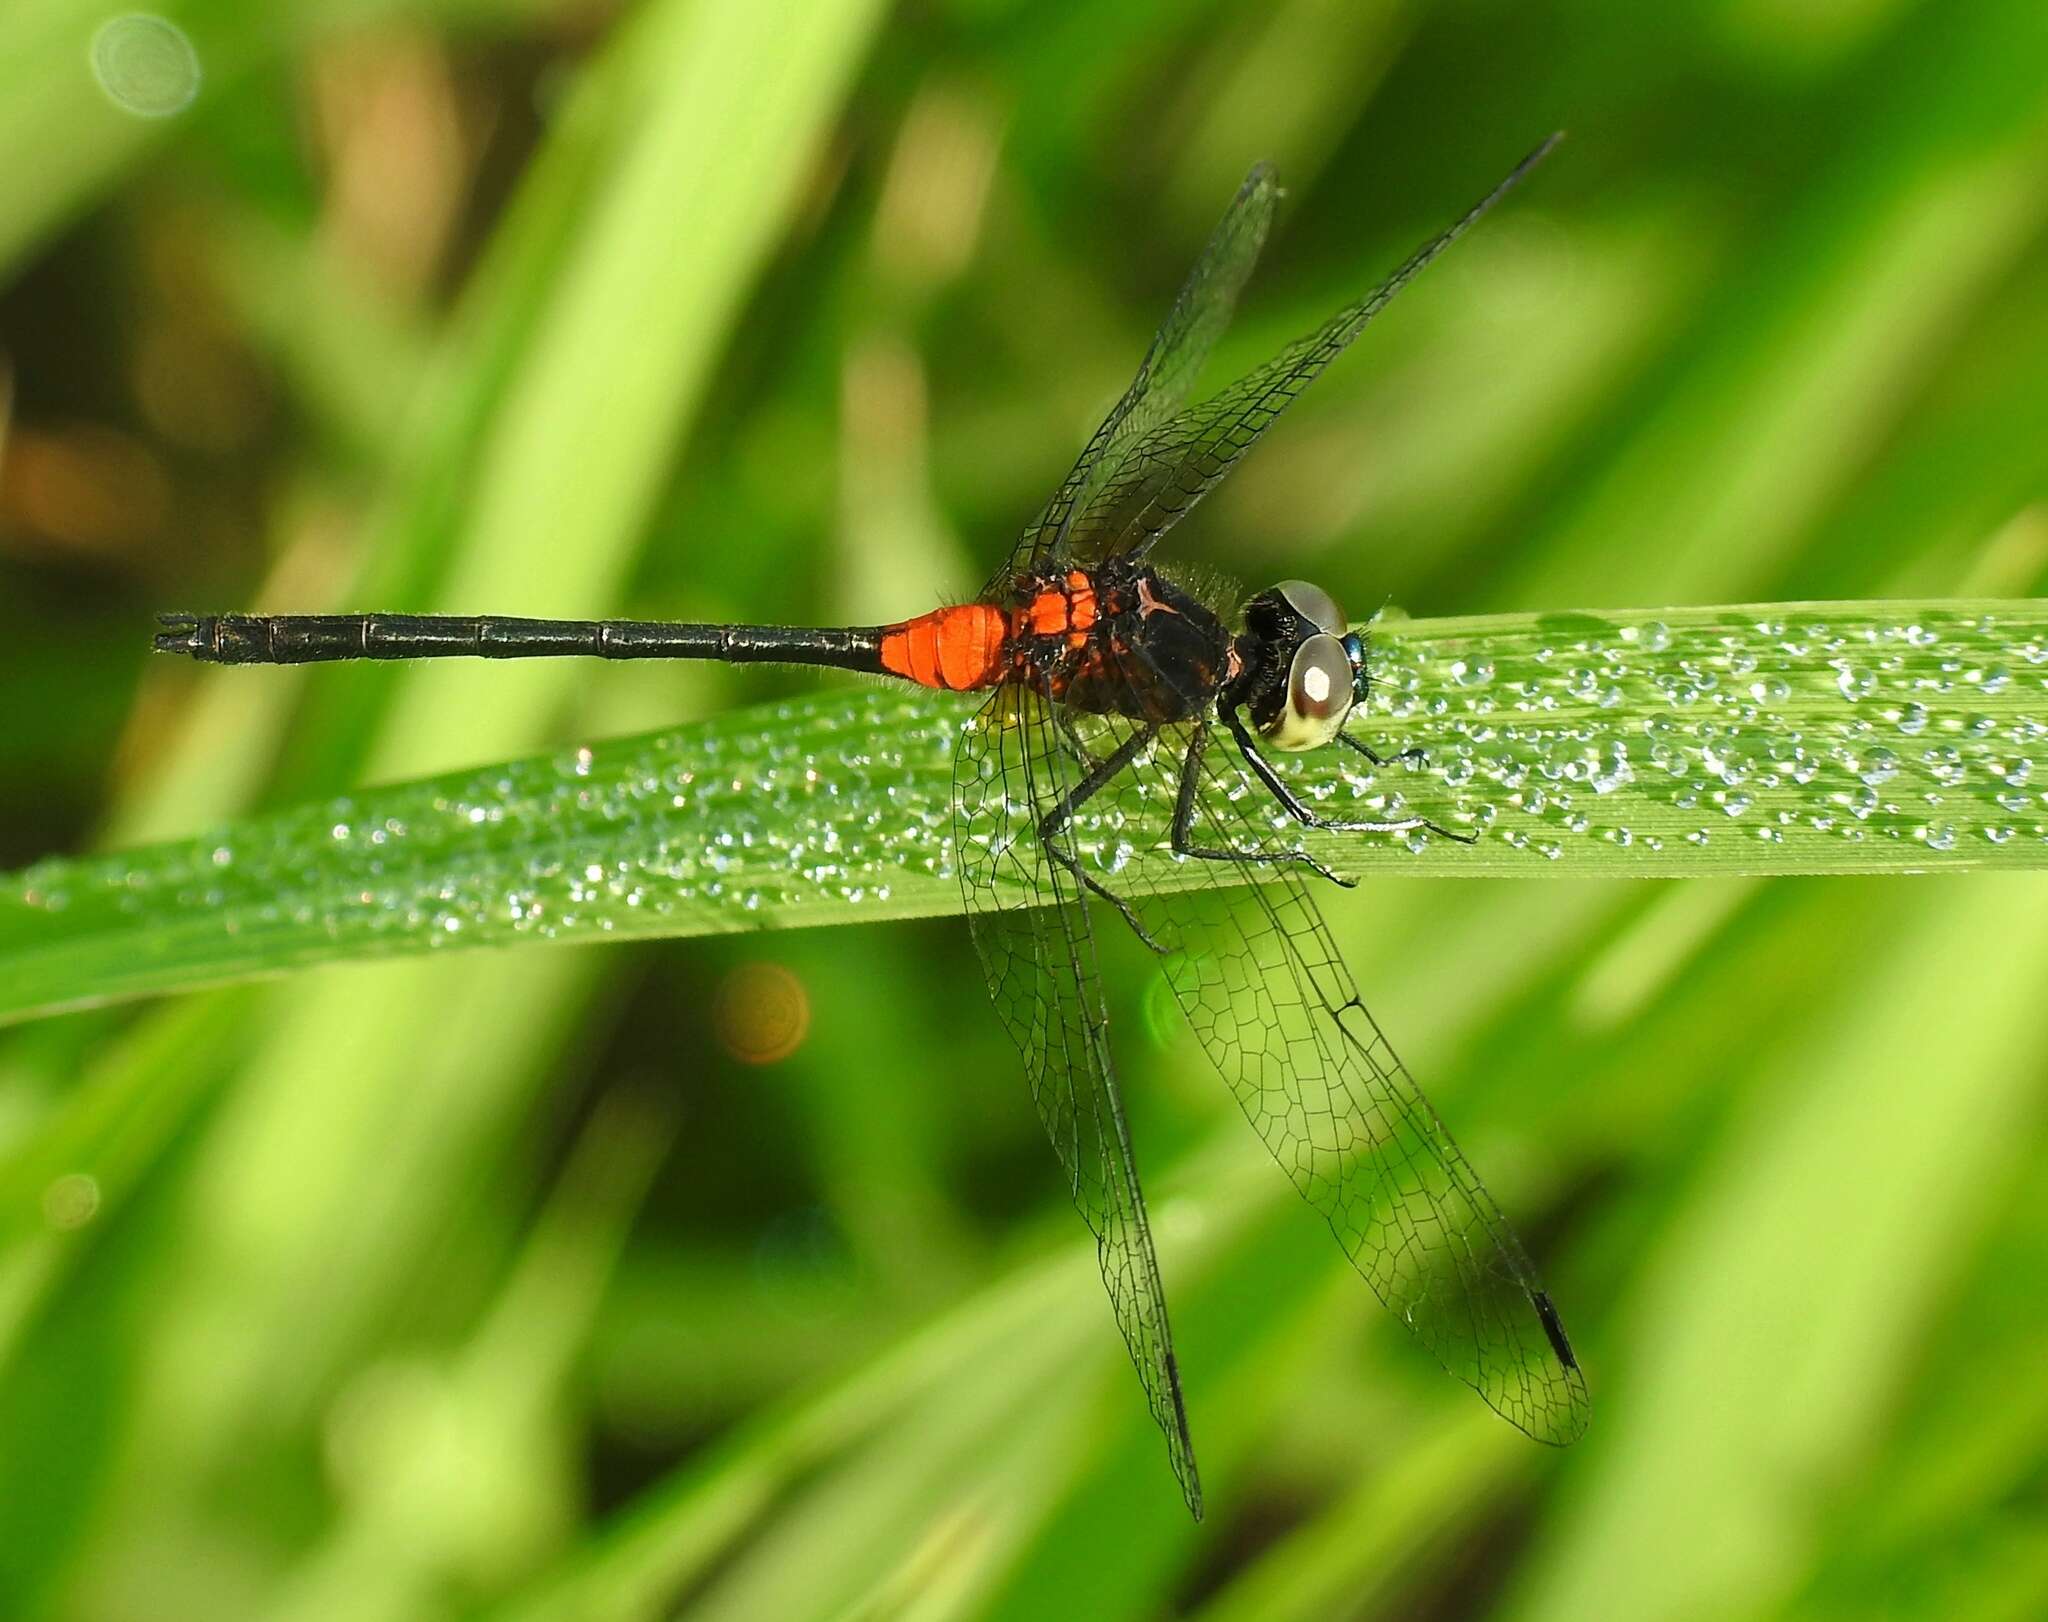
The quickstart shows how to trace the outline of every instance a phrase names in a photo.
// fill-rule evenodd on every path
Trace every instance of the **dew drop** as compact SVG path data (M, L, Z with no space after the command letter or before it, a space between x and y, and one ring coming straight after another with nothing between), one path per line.
M1877 689L1877 679L1875 674L1864 668L1853 666L1843 666L1838 672L1836 684L1843 697L1852 703L1870 697Z

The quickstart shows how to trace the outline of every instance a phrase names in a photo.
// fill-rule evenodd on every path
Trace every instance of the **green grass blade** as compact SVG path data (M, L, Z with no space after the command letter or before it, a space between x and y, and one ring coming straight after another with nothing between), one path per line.
M1356 776L1323 759L1292 762L1304 790L1351 817L1420 812L1478 833L1475 847L1430 837L1316 836L1310 848L1350 871L1415 874L1769 875L2048 866L2048 602L1755 605L1651 614L1514 616L1384 624L1374 637L1380 697L1366 725L1385 752L1420 745L1429 763ZM951 912L958 903L949 850L951 740L968 709L958 700L862 691L739 714L679 730L385 788L248 821L196 840L28 869L0 899L0 1015L9 1017L336 961L459 945L692 934ZM1083 854L1106 867L1160 855L1169 808L1134 793L1079 830Z

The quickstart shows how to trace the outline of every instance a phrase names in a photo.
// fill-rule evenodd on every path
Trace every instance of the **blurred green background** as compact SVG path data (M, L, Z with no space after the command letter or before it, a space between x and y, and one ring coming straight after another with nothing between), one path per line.
M959 920L353 967L8 1030L0 1061L0 1616L80 1618L1197 1617L2040 1617L2048 1593L2048 887L2003 875L1920 880L1375 883L1324 902L1379 1015L1538 1254L1594 1382L1594 1429L1566 1455L1528 1444L1404 1341L1270 1163L1126 946L1110 951L1113 1015L1209 1490L1210 1520L1188 1522ZM2048 13L2037 0L1719 0L1634 4L926 0L193 2L109 37L107 6L42 0L0 11L0 864L184 834L246 810L712 713L811 685L791 674L573 665L201 673L143 653L158 610L347 608L872 622L973 591L1123 384L1202 236L1252 159L1275 158L1290 195L1217 379L1305 329L1464 207L1551 127L1572 137L1516 199L1395 306L1175 541L1250 581L1307 574L1359 613L1388 600L1417 613L2048 590Z

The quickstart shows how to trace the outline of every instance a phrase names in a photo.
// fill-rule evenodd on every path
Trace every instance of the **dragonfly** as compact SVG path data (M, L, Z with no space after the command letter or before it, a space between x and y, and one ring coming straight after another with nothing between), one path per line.
M1270 229L1280 191L1271 165L1254 166L1201 253L1126 390L978 596L884 626L846 628L400 614L161 616L156 649L219 664L284 664L357 659L578 657L765 662L860 672L981 699L960 727L954 761L954 854L970 929L998 1017L1021 1054L1032 1097L1096 1247L1102 1282L1189 1509L1199 1520L1204 1502L1159 1266L1114 1061L1094 920L1119 917L1155 955L1194 1035L1267 1148L1385 1307L1442 1366L1533 1439L1563 1445L1581 1436L1588 1418L1587 1384L1557 1311L1513 1229L1367 1010L1320 912L1311 881L1349 882L1303 845L1307 833L1473 841L1420 815L1328 816L1272 758L1343 749L1377 769L1391 764L1345 726L1363 712L1370 684L1365 643L1324 590L1287 580L1240 603L1153 558L1154 549L1402 289L1506 195L1558 142L1553 133L1468 211L1365 294L1219 392L1189 404L1200 368L1229 321ZM1134 800L1170 809L1164 847L1122 864L1091 860L1080 839L1090 817Z

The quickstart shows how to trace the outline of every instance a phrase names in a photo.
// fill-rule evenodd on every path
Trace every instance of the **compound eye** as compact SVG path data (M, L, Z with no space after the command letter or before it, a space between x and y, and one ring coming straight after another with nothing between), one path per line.
M1336 737L1354 702L1354 676L1349 654L1339 638L1322 633L1305 639L1297 650L1290 667L1286 703L1267 735L1275 747L1286 752L1318 748Z
M1291 580L1282 582L1274 589L1295 611L1325 633L1340 638L1347 631L1347 622L1333 598L1321 588L1309 582Z

